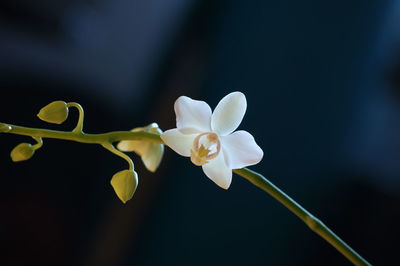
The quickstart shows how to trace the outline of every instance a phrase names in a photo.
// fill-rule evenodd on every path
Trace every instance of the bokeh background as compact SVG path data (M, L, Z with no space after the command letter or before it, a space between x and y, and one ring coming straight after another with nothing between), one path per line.
M265 152L263 162L251 168L262 173L322 220L374 265L398 265L400 208L400 2L390 0L356 1L232 1L156 0L138 1L116 0L1 0L0 5L0 86L1 90L0 121L22 125L67 130L73 128L78 113L73 111L64 126L48 125L35 117L39 109L53 100L76 101L84 106L86 113L85 132L100 132L129 129L156 121L163 130L176 126L172 103L181 95L206 100L213 108L226 93L239 90L247 94L248 110L240 128L251 132ZM29 162L12 163L8 154L17 143L33 141L25 137L2 134L0 140L0 265L149 265L350 265L339 253L308 229L300 220L269 196L237 175L228 191L222 190L205 177L201 169L168 149L157 174L148 173L137 156L132 155L141 180L134 198L124 206L116 197L109 182L113 174L127 167L124 161L98 146L46 139L45 144Z

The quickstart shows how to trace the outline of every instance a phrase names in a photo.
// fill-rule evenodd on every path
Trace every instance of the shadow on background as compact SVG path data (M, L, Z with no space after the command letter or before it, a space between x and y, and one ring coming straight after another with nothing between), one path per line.
M206 100L213 108L226 93L239 90L246 94L249 107L241 127L252 133L266 154L262 163L251 168L264 174L323 221L372 263L378 265L396 265L399 233L400 121L400 75L399 22L400 5L394 1L338 1L331 3L310 1L258 2L230 1L109 1L105 0L39 1L29 4L24 1L6 0L0 3L0 55L1 121L22 125L68 130L73 127L78 115L74 110L64 126L47 125L35 117L39 109L53 100L78 101L86 110L85 132L100 132L129 129L156 121L165 130L175 126L173 104L180 95ZM3 134L1 138L0 265L350 265L338 253L270 197L236 175L228 192L218 188L187 160L168 150L157 174L148 173L137 157L133 156L141 184L133 199L125 205L120 203L109 184L112 175L126 167L125 163L100 147L46 139L44 147L29 161L13 164L8 154L19 142L30 142L29 138Z

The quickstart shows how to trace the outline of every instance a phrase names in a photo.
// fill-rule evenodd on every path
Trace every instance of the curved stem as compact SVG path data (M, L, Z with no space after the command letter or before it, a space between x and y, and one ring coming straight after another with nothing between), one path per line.
M37 144L36 144L31 147L35 150L36 150L42 147L43 145L43 141L41 137L33 137L33 139L37 141Z
M122 152L118 150L110 143L103 143L102 146L111 152L127 161L129 165L129 170L132 171L134 170L134 166L133 162L129 156Z
M79 133L83 133L83 128L84 116L84 112L83 108L79 103L73 102L69 102L68 104L67 102L67 107L73 107L77 108L79 112L79 116L78 121L76 126L73 130L72 132Z
M253 171L246 168L241 169L234 169L233 172L245 178L253 184L268 193L301 219L309 228L324 239L334 247L343 255L355 265L371 265L332 231L322 222L314 216L281 190L263 176Z

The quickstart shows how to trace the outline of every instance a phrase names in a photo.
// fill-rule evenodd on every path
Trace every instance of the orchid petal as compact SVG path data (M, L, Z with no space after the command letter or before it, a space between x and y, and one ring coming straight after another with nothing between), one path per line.
M208 177L219 186L224 189L228 189L231 183L232 177L232 171L227 165L225 161L223 151L221 150L217 157L211 160L207 163L202 166L202 168L204 172L207 176Z
M148 151L150 144L149 142L138 141L130 140L122 140L124 141L120 141L117 145L117 148L122 151L127 152L134 152L141 156L145 154Z
M149 143L149 145L148 152L147 152L140 156L145 166L149 171L154 172L155 172L159 165L162 159L164 151L164 145L157 144L153 143Z
M118 149L125 152L134 152L141 156L141 158L144 164L149 171L155 172L159 165L163 156L164 148L162 144L151 143L147 142L132 140L125 140L119 142L117 146ZM141 127L130 130L133 132L138 132L142 131L149 132L155 134L161 134L162 130L158 127L157 123L153 123L145 127Z
M237 131L227 136L224 136L220 138L227 163L231 169L237 169L256 164L261 161L263 156L263 152L261 148L256 143L253 136L249 133L245 131Z
M164 152L164 144L149 143L148 151L144 154L140 156L147 169L152 172L155 172L161 162ZM148 128L148 132L159 135L162 134L162 130L159 127L157 123L151 123Z
M130 140L122 140L124 141L120 141L117 145L117 148L122 151L127 152L135 152L141 156L142 155L147 151L149 143L147 142L138 141ZM131 130L131 132L137 132L144 131L145 129L145 127L139 127Z
M184 134L181 132L176 128L174 129L168 130L161 134L160 136L164 143L176 152L182 156L189 157L190 157L192 148L193 142L196 136L196 134Z
M232 132L238 127L242 120L246 111L247 105L246 99L244 94L240 92L234 92L227 95L219 102L212 115L211 122L211 126L212 130L222 136L228 135Z
M210 131L211 109L207 103L203 101L194 100L186 96L180 96L175 102L174 108L176 115L176 122L177 128L186 134L190 133L205 132Z
M149 171L155 172L159 165L162 159L164 151L164 148L162 144L158 144L146 142L138 141L122 141L118 143L117 148L122 151L127 152L134 152L140 156L144 164Z

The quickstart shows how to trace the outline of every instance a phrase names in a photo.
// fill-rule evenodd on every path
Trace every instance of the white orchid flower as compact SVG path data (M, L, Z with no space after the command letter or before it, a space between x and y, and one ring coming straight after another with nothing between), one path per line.
M164 150L164 145L160 144L147 142L128 140L123 140L118 143L117 148L122 151L127 152L134 152L138 154L141 158L146 168L151 172L155 172L159 165L163 156ZM133 132L143 131L157 134L161 134L162 132L157 123L153 123L145 127L141 127L130 130Z
M247 105L246 99L244 94L240 92L232 92L224 97L218 104L213 113L207 102L195 100L185 96L179 97L176 101L174 107L176 115L176 128L168 130L160 135L165 144L179 154L186 157L190 157L192 162L196 165L201 166L204 172L211 180L224 189L228 189L231 183L232 177L232 169L237 169L256 164L261 161L263 155L263 151L256 143L252 135L247 132L242 130L234 132L241 122L246 111Z

